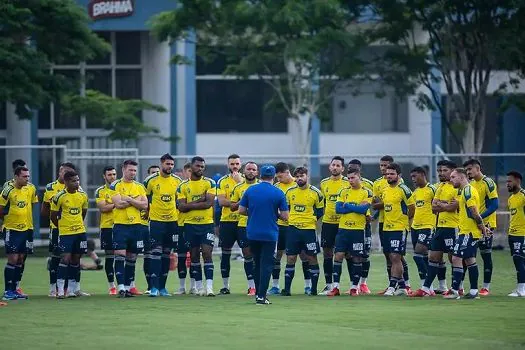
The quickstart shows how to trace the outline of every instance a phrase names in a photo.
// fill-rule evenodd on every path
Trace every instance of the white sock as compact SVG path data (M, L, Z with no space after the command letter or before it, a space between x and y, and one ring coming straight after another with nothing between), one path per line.
M367 278L361 277L360 280L359 284L362 285L362 284L366 284L367 282Z
M410 282L411 281L407 280L405 282L406 287L410 287Z
M464 281L461 281L460 284L459 289L464 289Z
M517 287L517 291L521 293L519 294L525 294L525 283L518 283Z
M442 290L447 290L447 287L446 280L439 280L439 289Z
M255 288L255 283L253 279L249 280L248 281L248 288Z
M483 288L484 288L488 290L490 289L490 283L483 283Z
M332 288L339 288L339 283L338 282L334 282L333 284L332 282Z
M50 284L50 290L51 292L56 291L57 285L56 283L52 283L54 284Z
M81 287L80 289L80 282L75 282L75 292L80 291Z
M125 291L126 289L124 285L123 284L119 284L118 286L118 290L121 291Z
M58 279L56 285L58 289L58 294L60 295L64 295L64 290L65 280L61 279Z
M179 279L180 290L181 289L185 289L185 282L186 284L185 280L187 279L184 278L183 278Z
M478 293L478 289L470 289L470 294L472 295L476 295Z
M425 279L422 279L421 282L421 286L423 286L425 281Z
M115 283L113 282L109 282L108 284L110 289L113 288L115 288Z
M421 289L427 293L430 293L431 292L431 288L426 287L423 285Z
M223 286L224 288L228 288L229 290L229 282L230 278L228 277L224 278L222 278L223 282Z
M131 280L130 287L131 288L135 288L136 287L134 279L132 282Z
M129 286L124 286L124 287L126 291L130 291L131 287Z
M76 280L69 279L68 282L68 291L71 292L75 292L76 290Z
M305 288L311 288L312 285L311 280L312 279L306 279L305 282Z
M16 284L16 289L19 289L20 287L20 281L17 281Z
M197 289L200 290L202 289L202 280L198 281L196 279L195 284Z
M273 279L272 282L272 287L279 288L279 279Z
M213 280L211 279L207 279L206 281L207 289L213 289Z
M190 289L196 288L195 285L196 287L196 283L194 278L190 278Z
M358 289L358 286L357 285L353 285L352 283L351 288L352 289Z

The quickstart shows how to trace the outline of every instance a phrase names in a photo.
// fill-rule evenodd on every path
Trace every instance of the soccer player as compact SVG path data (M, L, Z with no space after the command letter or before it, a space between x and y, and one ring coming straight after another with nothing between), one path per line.
M507 174L507 188L510 194L508 201L508 208L510 212L510 224L508 234L508 238L509 246L515 267L517 276L517 288L507 296L513 297L525 297L525 191L521 186L523 178L520 172L512 171Z
M443 297L447 299L460 299L459 291L460 285L464 275L464 265L468 269L471 291L464 296L465 299L479 299L478 285L479 271L476 263L477 247L477 243L483 236L492 234L490 230L484 225L483 220L479 213L480 203L480 198L475 187L468 182L466 169L461 168L456 168L451 174L451 181L455 188L459 190L459 199L458 203L459 213L459 231L455 242L452 260L453 270L453 276L451 292Z
M436 190L427 180L425 168L419 167L415 167L410 173L415 189L413 193L415 204L415 212L411 228L411 240L414 251L413 258L417 266L421 283L422 287L425 281L428 269L428 250L432 236L436 221L436 217L432 210L432 203Z
M166 288L166 283L169 271L171 250L177 242L178 230L178 211L176 207L176 192L178 187L181 183L182 179L172 173L175 164L174 159L170 154L164 154L160 159L160 172L151 175L145 179L144 184L146 190L146 194L150 201L149 213L150 243L151 250L150 271L151 287L149 296L153 297L160 296L171 296Z
M443 260L443 254L448 254L448 260L452 263L452 256L458 223L458 192L450 180L451 174L456 168L456 164L447 160L437 162L439 182L432 203L432 210L437 215L436 224L436 229L431 239L429 253L427 275L422 288L414 292L412 296L419 297L429 296L433 294L432 284L437 275L440 286L435 291L436 294L447 294L446 277L446 266ZM460 294L462 294L462 288L460 288Z
M58 241L59 231L57 226L50 220L49 248L49 253L50 257L48 261L48 266L50 281L50 288L49 297L56 297L57 272L60 261L60 253L58 249ZM41 210L41 216L50 218L51 200L57 193L65 189L64 180L64 174L69 171L72 172L76 171L75 167L71 162L60 163L58 171L58 176L57 180L46 185Z
M143 185L135 180L137 172L138 163L133 160L125 160L122 166L122 178L112 183L110 189L113 191L111 201L115 204L114 215L113 238L115 254L115 275L117 279L119 298L128 298L134 296L130 290L132 288L131 283L135 277L135 266L137 255L144 249L144 226L142 223L142 212L147 210L148 206L148 201L146 195L146 191Z
M332 290L327 293L328 296L335 296L340 295L339 286L340 279L342 272L342 264L343 260L347 254L351 256L352 261L351 268L351 284L350 295L355 296L359 295L359 284L361 275L363 256L367 254L365 247L367 218L366 218L373 196L372 191L366 188L362 185L359 171L356 169L349 169L347 175L350 187L342 189L336 201L336 212L341 215L339 222L339 229L336 239L334 270L333 276L334 280L334 285Z
M100 237L101 247L105 252L105 271L109 287L109 295L117 295L117 290L114 281L114 264L113 235L113 227L114 223L113 218L113 210L116 206L111 202L112 192L110 189L110 185L116 180L117 176L116 169L112 166L108 166L103 169L103 174L102 174L105 184L95 190L96 205L100 212Z
M217 195L219 204L221 208L221 213L219 227L219 245L221 248L221 260L220 264L221 274L223 281L223 288L218 292L223 295L230 294L230 287L229 283L231 264L231 250L238 236L237 231L239 216L238 212L231 210L231 195L234 187L244 180L240 172L242 165L239 154L231 154L227 160L229 173L218 180L217 185Z
M149 201L148 203L148 209L141 211L141 223L144 227L141 228L143 232L144 237L143 242L144 240L143 257L144 255L143 264L143 269L145 277L147 284L147 290L143 293L146 295L150 295L151 285L150 271L151 253L150 237L149 226ZM157 165L150 165L147 170L147 174L146 178L152 175L160 173L160 167ZM135 281L131 281L132 288L131 286L130 292L134 295L139 295L143 294L135 287Z
M18 285L21 280L23 271L24 258L27 254L32 252L32 214L33 204L38 202L37 192L35 186L29 182L30 175L28 168L21 166L14 169L14 179L6 184L2 190L0 197L0 217L4 219L3 228L3 234L5 238L5 247L7 258L7 263L4 270L5 288L3 300L28 299L27 295L18 290Z
M195 279L196 287L199 291L199 295L212 297L216 295L213 290L213 277L214 267L212 258L212 254L215 237L214 232L214 219L213 206L216 194L216 183L211 179L203 176L205 168L205 160L201 157L197 156L192 158L191 163L191 178L182 182L177 191L177 197L179 210L185 214L184 223L184 232L185 238L190 245L190 249L191 262L190 273ZM202 273L200 261L200 253L201 249L204 262L204 272L206 280L206 288L204 289L202 283Z
M361 259L362 260L361 279L360 277L359 290L360 294L368 295L372 293L371 292L367 285L367 281L369 273L370 267L370 255L372 243L372 238L371 225L372 217L369 210L367 214L367 223L365 229L365 251ZM356 159L352 159L347 166L349 171L353 169L357 170L361 175L361 170L362 164L360 160ZM373 194L373 183L370 179L365 178L361 176L361 184L363 188L370 190ZM352 267L352 258L349 254L346 257L348 272L351 279ZM351 293L350 288L345 294L350 295Z
M286 241L286 247L287 263L285 271L285 287L280 294L286 296L290 296L291 286L295 271L295 264L297 259L297 255L304 249L308 258L310 276L312 285L309 295L317 295L317 286L319 275L319 265L317 260L318 246L316 231L317 220L323 216L324 199L321 191L308 183L308 170L304 167L297 167L293 173L297 185L289 189L286 193L286 198L290 209L289 224Z
M147 170L148 177L149 176L160 172L160 167L157 165L150 165Z
M57 298L62 299L66 297L65 290L65 282L68 278L67 297L88 296L90 295L81 291L80 286L81 274L80 261L82 254L87 253L87 237L84 222L88 207L88 197L86 193L79 188L79 175L74 171L68 171L63 175L65 189L60 191L52 198L51 209L51 220L58 229L59 234L58 241L58 249L60 253L60 261L57 276Z
M232 247L236 240L241 249L244 259L244 268L248 284L248 296L255 296L256 291L253 273L254 265L253 255L252 254L247 237L247 226L248 216L242 215L239 218L237 229L237 235L232 240L222 243ZM258 174L258 165L254 162L246 162L243 173L245 180L234 187L231 194L231 204L230 208L235 213L238 209L242 198L247 189L259 182L257 178Z
M323 250L323 268L325 277L326 285L320 294L325 296L332 288L332 279L334 262L333 261L336 236L338 232L338 228L340 215L336 213L336 203L338 196L342 189L348 186L348 179L342 175L345 167L344 158L335 155L332 159L329 165L330 176L320 181L320 189L324 197L325 203L325 208L322 220L321 239L321 246Z
M496 228L496 211L499 205L498 195L496 183L490 178L484 175L481 171L481 164L479 160L475 159L470 159L463 164L472 185L477 191L480 197L480 214L484 221L484 223L490 231ZM493 236L491 235L482 236L478 242L478 246L483 262L484 270L483 285L479 293L482 297L490 294L490 286L493 268L492 254Z
M395 161L392 156L386 155L381 157L379 165L382 176L374 181L373 188L374 199L372 203L372 208L376 210L376 214L379 222L378 227L380 242L382 247L388 247L389 243L384 240L383 230L384 222L384 211L381 204L382 195L382 191L389 186L386 175L387 167ZM410 287L408 270L408 266L403 256L401 261L403 266L403 277L408 290L410 293ZM391 272L391 262L389 259L389 254L383 248L383 252L385 257L388 277L390 282ZM405 183L401 177L398 182ZM380 294L384 294L384 290L378 293Z
M385 296L402 295L408 295L409 292L404 279L403 274L404 267L402 263L402 257L405 253L406 249L406 231L411 225L415 210L415 205L413 195L411 191L407 186L400 182L401 174L401 167L395 163L390 163L386 169L386 178L388 185L381 193L382 202L380 202L380 209L384 209L383 236L384 245L383 249L388 255L388 259L392 262L390 284L384 294Z
M13 172L19 167L26 167L26 163L24 160L20 159L17 159L12 162L12 168ZM6 186L10 184L12 185L14 182L15 181L14 178L9 180L8 180L3 184L2 189L6 187Z

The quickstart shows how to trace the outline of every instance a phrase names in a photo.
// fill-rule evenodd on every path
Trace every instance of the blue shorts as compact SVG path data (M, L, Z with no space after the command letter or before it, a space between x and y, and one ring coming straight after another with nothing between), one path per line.
M383 231L384 242L383 251L385 253L393 253L397 254L404 255L406 251L406 231Z
M162 222L158 221L151 220L149 228L149 243L151 248L158 246L171 249L176 247L176 243L178 238L178 234L179 228L177 221Z
M463 259L475 258L477 254L477 247L478 239L474 239L470 233L468 234L459 234L455 242L453 251L453 255L459 257Z
M86 233L77 233L79 234L61 235L58 238L58 246L61 254L87 254L87 237Z
M60 253L58 246L58 237L59 235L58 228L54 228L50 229L48 250L50 254L59 255Z
M410 232L411 232L411 240L413 247L414 251L417 244L419 244L429 248L431 243L432 237L432 229L428 228L429 229L416 229L412 228Z
M279 231L278 235L277 248L278 251L284 251L286 248L286 241L288 226L278 225L278 229Z
M514 236L510 235L508 236L508 240L510 251L512 256L519 256L523 258L525 258L525 237L523 236Z
M299 229L293 226L289 226L287 231L286 244L286 255L297 255L304 250L307 255L314 256L319 252L319 246L317 241L317 237L315 229Z
M104 250L113 250L113 229L111 228L101 228L100 231L100 239L101 249Z
M481 254L487 253L491 253L492 252L493 242L493 235L488 236L484 237L483 237L478 240L478 248Z
M336 236L338 235L339 229L338 224L326 223L322 223L321 234L321 247L324 248L334 248L336 244Z
M184 224L184 236L190 247L191 248L195 248L199 247L203 245L214 246L215 239L214 228L214 224Z
M238 234L237 230L238 222L231 222L221 221L219 227L219 247L227 249L231 249L237 240Z
M18 231L4 228L3 232L5 239L5 250L6 254L33 254L33 230Z
M387 244L384 237L383 227L384 223L379 223L378 226L378 231L381 247L384 248Z
M365 257L365 258L369 256L371 250L372 244L372 236L371 225L368 221L365 228L365 254L362 256Z
M189 245L185 238L184 231L184 225L179 225L178 229L178 233L175 239L175 241L174 248L179 256L186 255L186 254L189 250Z
M126 250L127 252L137 254L142 252L144 248L144 238L148 229L147 226L140 224L133 224L129 225L121 224L115 224L113 228L113 244L114 250Z
M151 250L150 229L148 224L148 226L141 224L142 227L141 230L143 237L143 253L145 254L149 254Z
M335 244L335 253L348 253L354 257L362 257L366 255L365 250L366 230L359 230L339 229L336 239Z
M437 227L431 239L430 250L433 251L438 251L446 253L452 253L454 249L454 243L456 239L456 229L454 228L441 227Z

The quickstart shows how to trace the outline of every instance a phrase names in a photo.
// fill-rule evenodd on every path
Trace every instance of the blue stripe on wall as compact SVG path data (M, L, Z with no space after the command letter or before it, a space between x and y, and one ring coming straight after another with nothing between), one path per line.
M185 65L185 101L181 101L185 104L186 115L181 117L186 117L186 122L185 124L186 128L184 137L186 144L186 154L191 155L196 154L197 113L196 100L196 69L195 65L196 59L196 45L190 42L195 42L195 35L193 34L188 39L189 42L185 42L185 54L193 64Z
M170 95L171 95L170 108L170 137L174 138L178 136L177 121L178 123L177 108L177 64L170 64L170 86L171 90ZM176 42L172 42L170 46L170 57L176 56L177 50L177 46ZM177 141L171 141L170 148L171 154L175 155L179 153L177 153Z
M314 116L311 121L311 135L310 154L315 155L320 154L320 121L318 117ZM310 172L312 177L320 177L320 158L311 158L310 163Z
M30 166L31 174L31 181L35 186L38 190L39 184L38 180L39 178L39 149L31 149L31 162ZM30 125L31 139L31 145L39 145L38 136L38 111L34 110ZM33 210L34 236L36 238L40 238L40 202L33 206Z
M434 153L436 144L442 147L442 117L440 112L438 108L430 113L431 119L431 152ZM433 82L431 88L432 88L432 92L441 94L440 82ZM439 72L437 69L433 69L432 73L439 77Z

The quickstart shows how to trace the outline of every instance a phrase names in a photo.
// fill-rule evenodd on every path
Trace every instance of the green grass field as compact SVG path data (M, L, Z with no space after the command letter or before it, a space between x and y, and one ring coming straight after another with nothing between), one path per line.
M444 300L440 298L411 299L402 297L361 296L356 298L345 296L330 298L320 296L310 297L302 295L303 282L300 263L298 264L291 298L273 296L271 306L255 306L252 298L245 295L245 281L242 262L232 260L232 295L211 298L186 295L167 298L138 297L124 300L106 295L105 275L103 271L83 271L82 288L94 294L90 297L62 300L48 299L48 278L44 258L29 258L22 286L31 300L10 302L8 306L0 308L0 348L5 350L22 348L43 349L69 348L114 349L174 348L179 349L279 349L283 348L320 349L359 347L369 349L397 349L409 347L419 349L502 349L525 348L525 298L515 299L506 296L515 286L515 271L508 252L496 252L494 259L495 272L492 285L493 295L479 300ZM383 288L386 283L383 257L375 254L368 286L375 292ZM177 272L171 272L168 282L171 291L178 287ZM411 263L412 286L418 287L417 269ZM217 262L215 268L216 291L222 286ZM137 287L144 287L143 271L137 271ZM341 283L347 289L348 276Z

